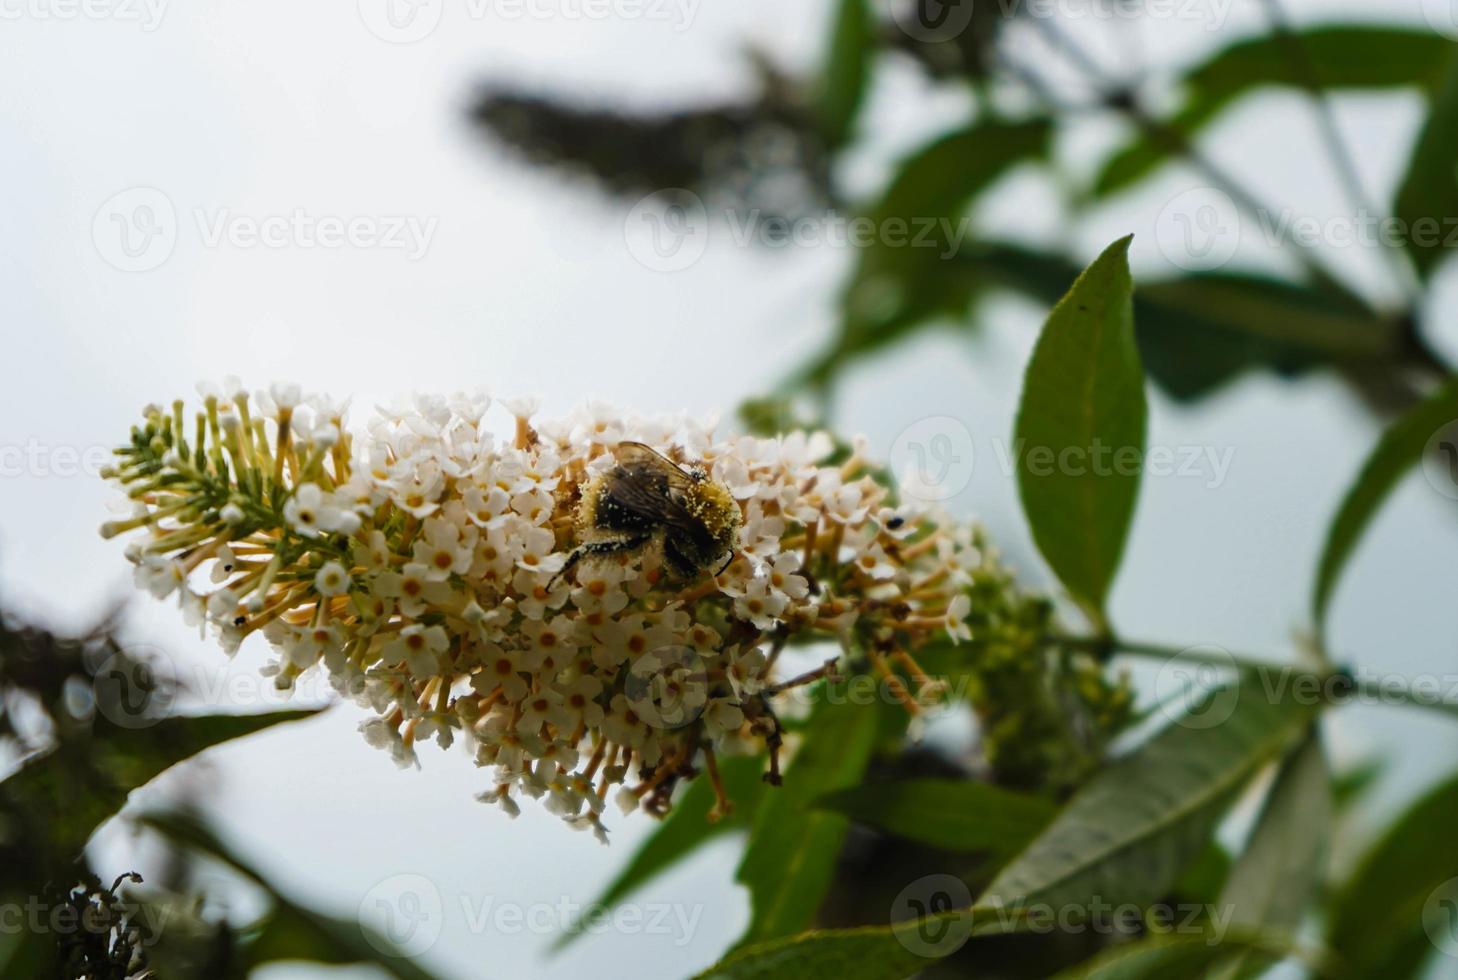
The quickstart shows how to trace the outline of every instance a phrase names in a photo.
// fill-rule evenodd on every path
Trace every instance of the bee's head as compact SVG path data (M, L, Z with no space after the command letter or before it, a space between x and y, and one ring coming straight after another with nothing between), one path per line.
M708 479L706 474L700 471L695 476L693 485L685 491L685 505L705 526L716 539L731 540L741 520L741 512L729 489L723 485Z

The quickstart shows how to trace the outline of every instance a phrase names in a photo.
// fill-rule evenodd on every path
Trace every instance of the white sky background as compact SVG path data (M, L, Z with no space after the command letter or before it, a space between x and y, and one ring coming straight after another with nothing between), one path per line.
M95 535L113 494L95 478L58 475L57 447L108 447L120 440L144 403L191 395L194 381L237 373L252 387L285 378L355 400L357 420L376 401L415 389L538 393L551 413L600 397L642 411L723 412L767 388L830 335L836 293L853 257L838 248L744 249L717 232L700 262L677 274L645 269L623 245L625 205L515 163L472 133L463 116L476 83L487 80L632 106L686 105L748 91L747 45L761 46L800 69L816 63L829 4L749 0L692 6L690 19L575 19L581 3L542 4L554 17L472 17L467 0L445 0L441 26L413 45L386 44L367 29L356 3L173 2L152 31L115 19L55 19L58 0L0 0L0 324L6 361L0 393L0 447L41 447L42 465L0 478L0 596L12 611L62 628L78 627L121 596L130 599L130 633L217 677L253 684L264 650L250 644L233 665L182 627L174 608L132 594L120 544ZM297 895L348 916L391 874L424 875L443 896L444 932L422 961L448 976L684 976L710 963L746 923L746 900L731 878L737 848L721 842L640 892L637 904L680 902L697 922L689 934L604 934L542 961L551 934L471 929L480 907L591 900L649 827L643 817L615 820L614 847L603 848L530 805L515 823L471 800L486 781L461 753L422 752L424 772L401 773L356 735L352 707L207 755L204 784L222 830ZM1191 411L1154 398L1151 444L1234 450L1226 480L1148 479L1114 603L1115 620L1130 635L1286 657L1292 635L1307 624L1307 595L1325 524L1378 430L1367 412L1327 378L1286 385L1254 376ZM980 516L1034 581L1042 576L993 441L1007 436L1039 312L1010 301L989 309L979 340L931 334L849 375L836 420L886 453L901 430L924 416L957 416L975 433L977 471L953 508ZM1332 635L1341 655L1378 670L1457 673L1453 508L1415 476L1376 522L1338 597ZM1345 208L1302 100L1294 95L1243 104L1210 134L1213 153L1267 196L1322 218ZM979 215L990 226L1039 240L1071 239L1087 255L1132 230L1140 270L1167 273L1152 233L1162 204L1200 180L1172 169L1139 195L1122 198L1075 232L1062 231L1037 181L1015 176ZM301 208L312 216L408 215L439 222L423 258L388 249L205 246L196 214L276 215ZM874 190L892 160L961 117L963 100L926 91L909 71L893 66L879 77L865 129L878 135L841 175L854 189ZM1332 726L1340 758L1382 753L1398 763L1376 808L1387 811L1436 776L1458 742L1451 726L1365 708ZM106 263L92 239L93 218L113 194L140 186L163 191L179 215L177 248L160 268L127 274ZM1371 193L1386 200L1403 166L1420 113L1415 96L1342 99L1339 114ZM1169 19L1122 26L1159 63L1171 63L1260 28L1259 3L1235 0L1223 24ZM1118 134L1097 123L1069 135L1068 158L1091 170ZM1379 256L1349 248L1336 258L1364 288L1383 288ZM1303 20L1366 12L1365 3L1289 2ZM1107 24L1087 23L1084 41L1109 55L1121 50ZM125 838L108 834L106 861L131 868ZM1420 0L1388 0L1394 15L1422 24ZM1250 241L1241 261L1281 262ZM280 967L270 977L314 975ZM1443 347L1458 349L1448 322Z

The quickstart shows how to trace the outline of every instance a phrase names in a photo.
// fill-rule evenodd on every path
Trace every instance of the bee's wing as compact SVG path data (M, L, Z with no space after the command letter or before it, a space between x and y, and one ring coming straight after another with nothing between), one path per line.
M618 446L615 455L620 465L631 468L637 466L646 467L662 473L672 487L682 490L692 484L693 478L677 464L646 444L638 442L621 442Z
M607 476L609 494L615 503L638 515L658 523L690 531L697 531L697 525L692 516L680 503L664 492L662 488L653 486L649 481L652 477L639 466L633 470L622 466ZM654 476L661 471L655 466L651 471Z

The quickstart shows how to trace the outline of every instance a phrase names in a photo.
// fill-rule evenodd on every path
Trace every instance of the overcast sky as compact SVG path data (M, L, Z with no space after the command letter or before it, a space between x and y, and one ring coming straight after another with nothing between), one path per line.
M104 17L65 17L66 0L0 0L0 321L7 360L0 400L0 599L27 618L75 628L121 597L129 600L129 636L167 652L188 675L242 684L220 704L253 707L264 650L250 644L233 664L182 626L174 607L132 594L121 545L95 535L113 495L84 465L124 436L144 403L192 395L194 382L236 373L254 388L284 378L355 400L356 416L392 394L483 386L499 394L538 394L552 413L601 397L640 411L723 412L768 388L830 335L836 292L854 256L837 246L746 249L717 231L700 260L679 272L650 269L624 232L629 206L511 162L463 122L474 86L488 80L628 106L684 105L750 90L746 48L759 46L799 70L817 63L827 2L623 2L609 18L587 17L582 3L433 0L419 21L391 22L382 3L98 2ZM401 773L354 732L358 712L350 708L207 755L201 782L223 831L296 894L347 916L423 877L441 901L440 936L422 958L448 976L684 976L710 963L746 923L746 900L731 880L737 847L721 841L636 896L645 918L674 902L666 930L628 924L543 961L561 903L591 900L648 828L642 815L619 821L608 849L529 806L515 823L471 800L486 782L461 753L422 752L423 772ZM1127 635L1284 657L1301 628L1324 527L1377 431L1372 418L1329 378L1285 384L1253 376L1192 411L1154 397L1150 444L1209 455L1194 475L1147 479L1112 612ZM937 415L963 420L977 463L953 509L981 517L1032 582L1044 581L1000 459L1040 312L1010 300L991 308L975 341L932 333L849 375L835 417L885 454L908 426ZM1376 670L1458 673L1457 528L1450 504L1416 476L1395 495L1347 574L1332 622L1337 653ZM1303 100L1288 94L1242 105L1211 133L1212 153L1269 196L1319 218L1344 209ZM1132 230L1140 272L1170 272L1158 248L1158 215L1200 180L1174 169L1074 230L1061 228L1037 178L1015 174L978 214L990 226L1033 239L1069 241L1087 256ZM967 113L964 98L930 91L903 65L879 75L864 128L877 135L839 175L853 190L875 189L891 161ZM1344 761L1379 752L1399 762L1375 808L1398 806L1458 747L1453 728L1364 708L1332 725L1333 750ZM1202 0L1205 18L1080 24L1090 45L1112 57L1133 44L1166 65L1260 28L1258 2ZM1338 116L1373 195L1389 197L1421 116L1418 98L1403 94L1341 99ZM1069 134L1062 153L1075 167L1092 168L1119 130L1094 122ZM1336 259L1365 289L1382 290L1382 264L1370 250L1346 249ZM1304 19L1370 11L1364 3L1290 2ZM136 864L125 837L110 832L103 855L119 871ZM287 216L282 243L254 241L249 228ZM1281 263L1258 242L1245 235L1239 262ZM1420 0L1388 0L1397 17L1423 24ZM328 227L353 222L355 242L330 245ZM504 905L534 917L535 929L495 917ZM1440 343L1457 350L1449 316ZM279 967L269 977L312 975Z

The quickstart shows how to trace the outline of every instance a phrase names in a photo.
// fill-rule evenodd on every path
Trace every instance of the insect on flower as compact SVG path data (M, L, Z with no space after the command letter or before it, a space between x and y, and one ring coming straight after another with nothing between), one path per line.
M710 479L702 467L682 467L643 443L624 442L616 449L616 466L587 484L575 517L579 536L584 542L571 553L557 577L566 576L578 562L588 557L640 552L651 547L660 547L665 564L680 581L691 580L721 561L714 574L719 574L733 561L736 535L741 523L741 512L728 488Z

